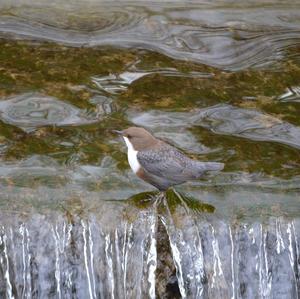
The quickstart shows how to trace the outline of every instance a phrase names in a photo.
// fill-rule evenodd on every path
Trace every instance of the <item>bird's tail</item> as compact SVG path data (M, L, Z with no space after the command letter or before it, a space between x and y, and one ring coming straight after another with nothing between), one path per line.
M224 167L224 163L214 162L205 162L204 164L203 162L204 170L205 171L219 171L223 169Z

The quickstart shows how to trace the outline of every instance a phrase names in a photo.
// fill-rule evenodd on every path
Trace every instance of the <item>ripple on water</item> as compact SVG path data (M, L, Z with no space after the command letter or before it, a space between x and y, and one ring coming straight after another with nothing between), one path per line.
M291 87L288 87L283 94L278 97L278 100L284 102L300 102L300 86L295 86Z
M253 140L266 141L270 141L288 145L296 148L300 148L300 129L299 127L283 121L275 117L261 112L254 109L245 109L229 105L222 104L191 112L170 112L152 111L141 113L136 113L128 112L129 117L134 124L150 128L154 130L158 129L162 130L167 127L180 132L184 128L188 128L196 125L204 127L216 133L241 137Z
M85 164L63 165L59 164L55 159L45 155L32 155L21 160L15 161L0 162L0 200L2 195L6 193L5 187L23 188L34 190L44 187L54 189L59 193L64 194L67 190L74 191L96 191L101 200L114 199L123 199L132 195L132 193L147 189L147 184L140 180L129 170L125 173L118 169L116 161L109 157L105 157L96 165Z
M276 142L288 145L296 148L300 148L300 129L299 127L283 121L275 117L258 111L253 109L244 109L228 105L220 105L200 111L198 118L199 118L198 123L202 126L206 127L219 134L227 134L254 140Z
M97 121L97 119L84 115L83 111L72 105L56 99L56 98L36 93L28 93L26 94L20 95L4 100L0 102L0 119L4 122L18 127L26 131L32 131L39 127L53 125L57 126L76 125L80 125L92 123Z
M112 113L117 111L117 106L113 101L111 98L106 97L102 95L95 95L88 101L92 104L95 105L96 109L96 117L100 117L99 118L105 115L108 115Z
M180 132L178 131L174 132L165 130L164 131L160 131L155 134L157 137L162 139L178 147L179 148L186 150L191 153L205 154L213 151L213 149L211 149L203 144L201 144L191 132L184 130Z
M17 162L18 163L13 162L1 163L0 168L0 183L2 188L7 185L13 185L16 187L23 187L34 188L41 185L50 187L55 188L59 188L67 182L68 174L66 170L59 166L59 164L53 159L49 157L45 156L38 155L34 155L26 159L22 160Z
M112 94L116 94L127 90L128 86L129 86L136 81L146 76L156 74L167 77L195 78L210 78L214 76L212 73L194 72L196 71L183 73L179 71L175 68L161 68L145 70L138 69L134 66L123 72L119 74L111 74L107 76L102 77L96 76L91 77L92 82L100 89L108 93Z
M38 40L48 40L74 46L80 46L84 45L93 46L109 45L142 48L156 51L178 59L187 59L227 70L239 70L251 67L264 67L272 65L284 57L288 48L300 43L300 32L299 28L300 10L291 8L296 4L283 6L275 5L262 9L261 5L255 5L241 9L235 7L203 3L184 7L174 3L163 4L147 2L142 7L139 3L128 5L104 4L98 7L80 9L74 5L72 12L62 6L55 10L55 6L44 10L48 12L41 15L40 10L33 10L28 14L16 9L11 9L9 16L3 13L0 17L1 24L0 33L7 35ZM64 16L68 14L72 16L69 21ZM61 13L66 9L65 14Z

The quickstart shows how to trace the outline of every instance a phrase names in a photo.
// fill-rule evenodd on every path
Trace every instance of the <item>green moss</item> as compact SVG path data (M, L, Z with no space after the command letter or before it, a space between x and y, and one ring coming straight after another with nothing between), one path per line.
M28 134L11 125L0 123L0 132L8 146L2 154L3 159L20 159L36 154L50 155L62 164L76 157L78 163L98 163L103 156L111 155L118 163L118 167L121 171L128 167L124 153L120 153L120 144L110 132L111 129L127 127L132 124L126 113L128 108L144 111L155 109L162 111L189 111L222 103L226 103L243 108L255 109L296 125L300 125L300 104L296 102L283 102L277 99L285 93L287 88L299 85L300 69L298 61L291 59L282 63L281 71L275 70L248 70L236 72L225 72L208 66L187 61L178 61L154 52L112 48L72 48L49 43L36 44L19 41L9 41L2 39L0 43L0 95L4 100L8 96L33 91L42 93L72 104L86 112L97 113L98 107L90 102L91 98L98 95L108 96L118 108L117 111L99 118L99 122L92 125L59 128L51 127L40 128ZM278 143L252 141L248 139L222 135L195 126L190 129L197 140L212 150L207 153L195 157L204 160L219 160L226 163L226 171L264 172L270 175L287 178L300 174L299 169L300 160L298 150ZM186 75L192 72L208 73L213 75L207 78L174 77L156 73L141 78L130 85L122 93L111 95L95 86L91 80L92 76L106 76L110 74L119 74L127 70L131 64L136 64L137 69L146 70L173 68Z

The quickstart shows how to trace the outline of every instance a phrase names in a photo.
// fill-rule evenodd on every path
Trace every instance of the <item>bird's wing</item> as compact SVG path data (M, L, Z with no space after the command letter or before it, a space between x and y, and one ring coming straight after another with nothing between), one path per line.
M166 145L158 149L154 149L143 151L138 151L137 158L144 170L153 175L167 179L175 183L179 183L194 179L200 176L196 174L194 167L190 164L194 162L185 156L181 152L170 146Z

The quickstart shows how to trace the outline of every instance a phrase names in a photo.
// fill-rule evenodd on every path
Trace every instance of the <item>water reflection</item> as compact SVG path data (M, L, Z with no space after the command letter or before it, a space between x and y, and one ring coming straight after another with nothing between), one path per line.
M174 68L163 68L147 70L139 70L134 64L126 71L120 74L112 74L108 76L100 77L95 76L91 78L92 81L99 89L111 94L116 94L125 91L128 87L130 85L134 82L146 76L156 74L167 77L195 78L210 78L214 75L209 73L195 72L187 72L183 73Z
M260 141L271 141L289 145L296 148L300 148L300 128L275 117L260 112L253 109L244 109L228 105L217 105L215 106L190 112L168 112L154 111L144 112L139 114L132 111L128 113L130 118L135 125L144 126L156 130L163 130L167 128L174 130L178 129L183 131L183 128L189 128L196 125L206 128L215 133L226 135L230 135ZM180 134L178 134L177 138L180 138ZM176 143L176 135L175 140Z
M232 70L239 70L251 67L264 67L272 65L284 57L286 49L298 43L300 36L298 22L300 17L296 9L291 8L295 3L280 5L273 4L272 9L262 10L260 4L254 2L251 6L241 9L228 4L223 6L222 2L209 5L207 2L182 6L174 1L173 5L154 2L145 2L142 7L137 1L125 6L114 3L109 3L104 2L99 5L88 1L89 4L82 9L81 5L71 7L61 5L43 6L43 12L37 11L34 5L25 10L12 6L8 11L4 9L1 18L1 31L3 35L39 40L47 40L74 46L99 46L107 45L135 47L158 51L175 58L186 59L211 65L223 69ZM65 14L72 16L66 19Z
M290 87L286 89L286 92L278 97L278 100L285 102L300 102L300 87L298 86L293 86L295 87Z
M53 126L82 125L96 122L99 119L92 118L85 114L79 109L71 105L57 99L39 94L28 93L0 101L0 119L6 123L17 126L25 131L29 132L39 127L52 125Z

